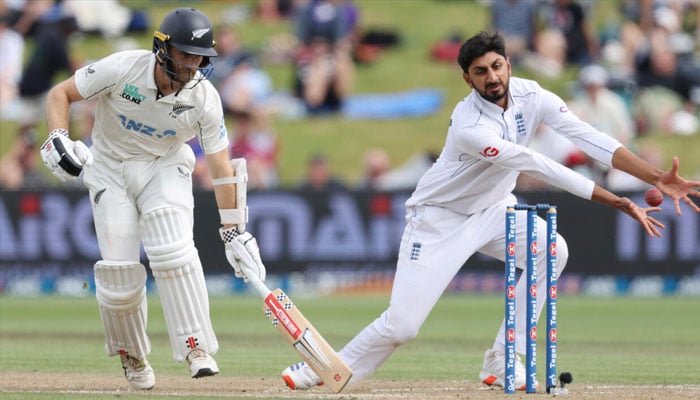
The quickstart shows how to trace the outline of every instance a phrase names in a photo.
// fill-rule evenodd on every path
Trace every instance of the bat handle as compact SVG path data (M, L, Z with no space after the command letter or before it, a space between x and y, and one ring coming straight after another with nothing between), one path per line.
M246 276L249 282L260 295L265 298L272 292L259 277L257 274L249 270L247 266L241 264L241 270Z

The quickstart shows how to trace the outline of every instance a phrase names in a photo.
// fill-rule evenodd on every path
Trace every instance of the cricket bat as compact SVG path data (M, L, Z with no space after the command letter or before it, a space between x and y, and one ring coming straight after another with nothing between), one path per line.
M307 364L322 379L324 386L338 394L346 385L352 376L352 371L295 305L283 290L277 288L271 291L260 279L255 273L247 274L247 267L241 266L249 281L264 300L262 308L265 314L282 335L291 345Z

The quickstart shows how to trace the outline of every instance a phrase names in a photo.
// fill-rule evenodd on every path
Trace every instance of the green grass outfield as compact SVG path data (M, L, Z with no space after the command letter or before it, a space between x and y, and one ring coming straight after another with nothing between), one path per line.
M700 384L700 339L700 321L697 298L614 298L562 297L559 302L559 371L571 371L575 385L661 385ZM26 298L0 296L0 376L9 372L48 373L103 374L120 379L119 360L105 356L103 335L95 298L38 297ZM460 380L476 381L485 351L491 344L503 314L503 299L493 296L450 295L441 299L416 339L403 346L370 378L408 382L422 379L451 381ZM298 360L296 355L262 314L260 300L252 297L212 297L212 317L220 342L217 358L224 377L262 377L271 385L284 385L278 377L282 368ZM383 310L388 296L299 298L296 304L335 348L339 348ZM176 375L188 380L187 368L172 361L162 313L156 297L149 297L149 327L153 348L150 358L158 376ZM94 398L160 398L155 394L140 394L12 392L0 382L0 397L5 399ZM545 350L542 324L538 354L539 381L543 380Z

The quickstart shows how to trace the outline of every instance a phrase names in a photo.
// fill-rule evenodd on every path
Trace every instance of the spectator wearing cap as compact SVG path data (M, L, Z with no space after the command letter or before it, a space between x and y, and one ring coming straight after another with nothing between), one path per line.
M568 103L569 109L582 120L587 122L597 129L614 137L628 148L636 149L635 141L637 134L631 112L622 97L608 87L609 79L609 72L600 65L592 64L581 69L579 73L579 82L580 90ZM587 171L588 175L596 178L599 183L609 184L620 190L633 190L640 189L642 182L630 175L618 170L606 170L583 154L578 152L572 153L566 164L575 169Z
M609 75L606 69L596 64L591 64L581 69L579 75L579 82L580 89L577 93L569 102L569 109L582 120L587 122L597 129L614 137L626 146L630 146L636 137L636 133L631 113L621 96L608 88Z

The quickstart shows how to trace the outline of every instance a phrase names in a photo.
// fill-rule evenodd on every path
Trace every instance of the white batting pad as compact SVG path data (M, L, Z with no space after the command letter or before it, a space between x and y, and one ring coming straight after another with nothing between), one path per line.
M163 309L175 360L181 362L193 348L200 348L211 354L218 350L218 344L210 321L208 295L202 267L194 244L191 218L185 211L175 208L162 208L143 214L140 223L144 248L149 258L151 269L156 282Z
M94 266L96 296L101 316L106 339L106 352L111 356L124 352L143 360L150 352L150 342L146 333L147 317L146 279L147 277L145 267L137 261L123 262L100 260Z

